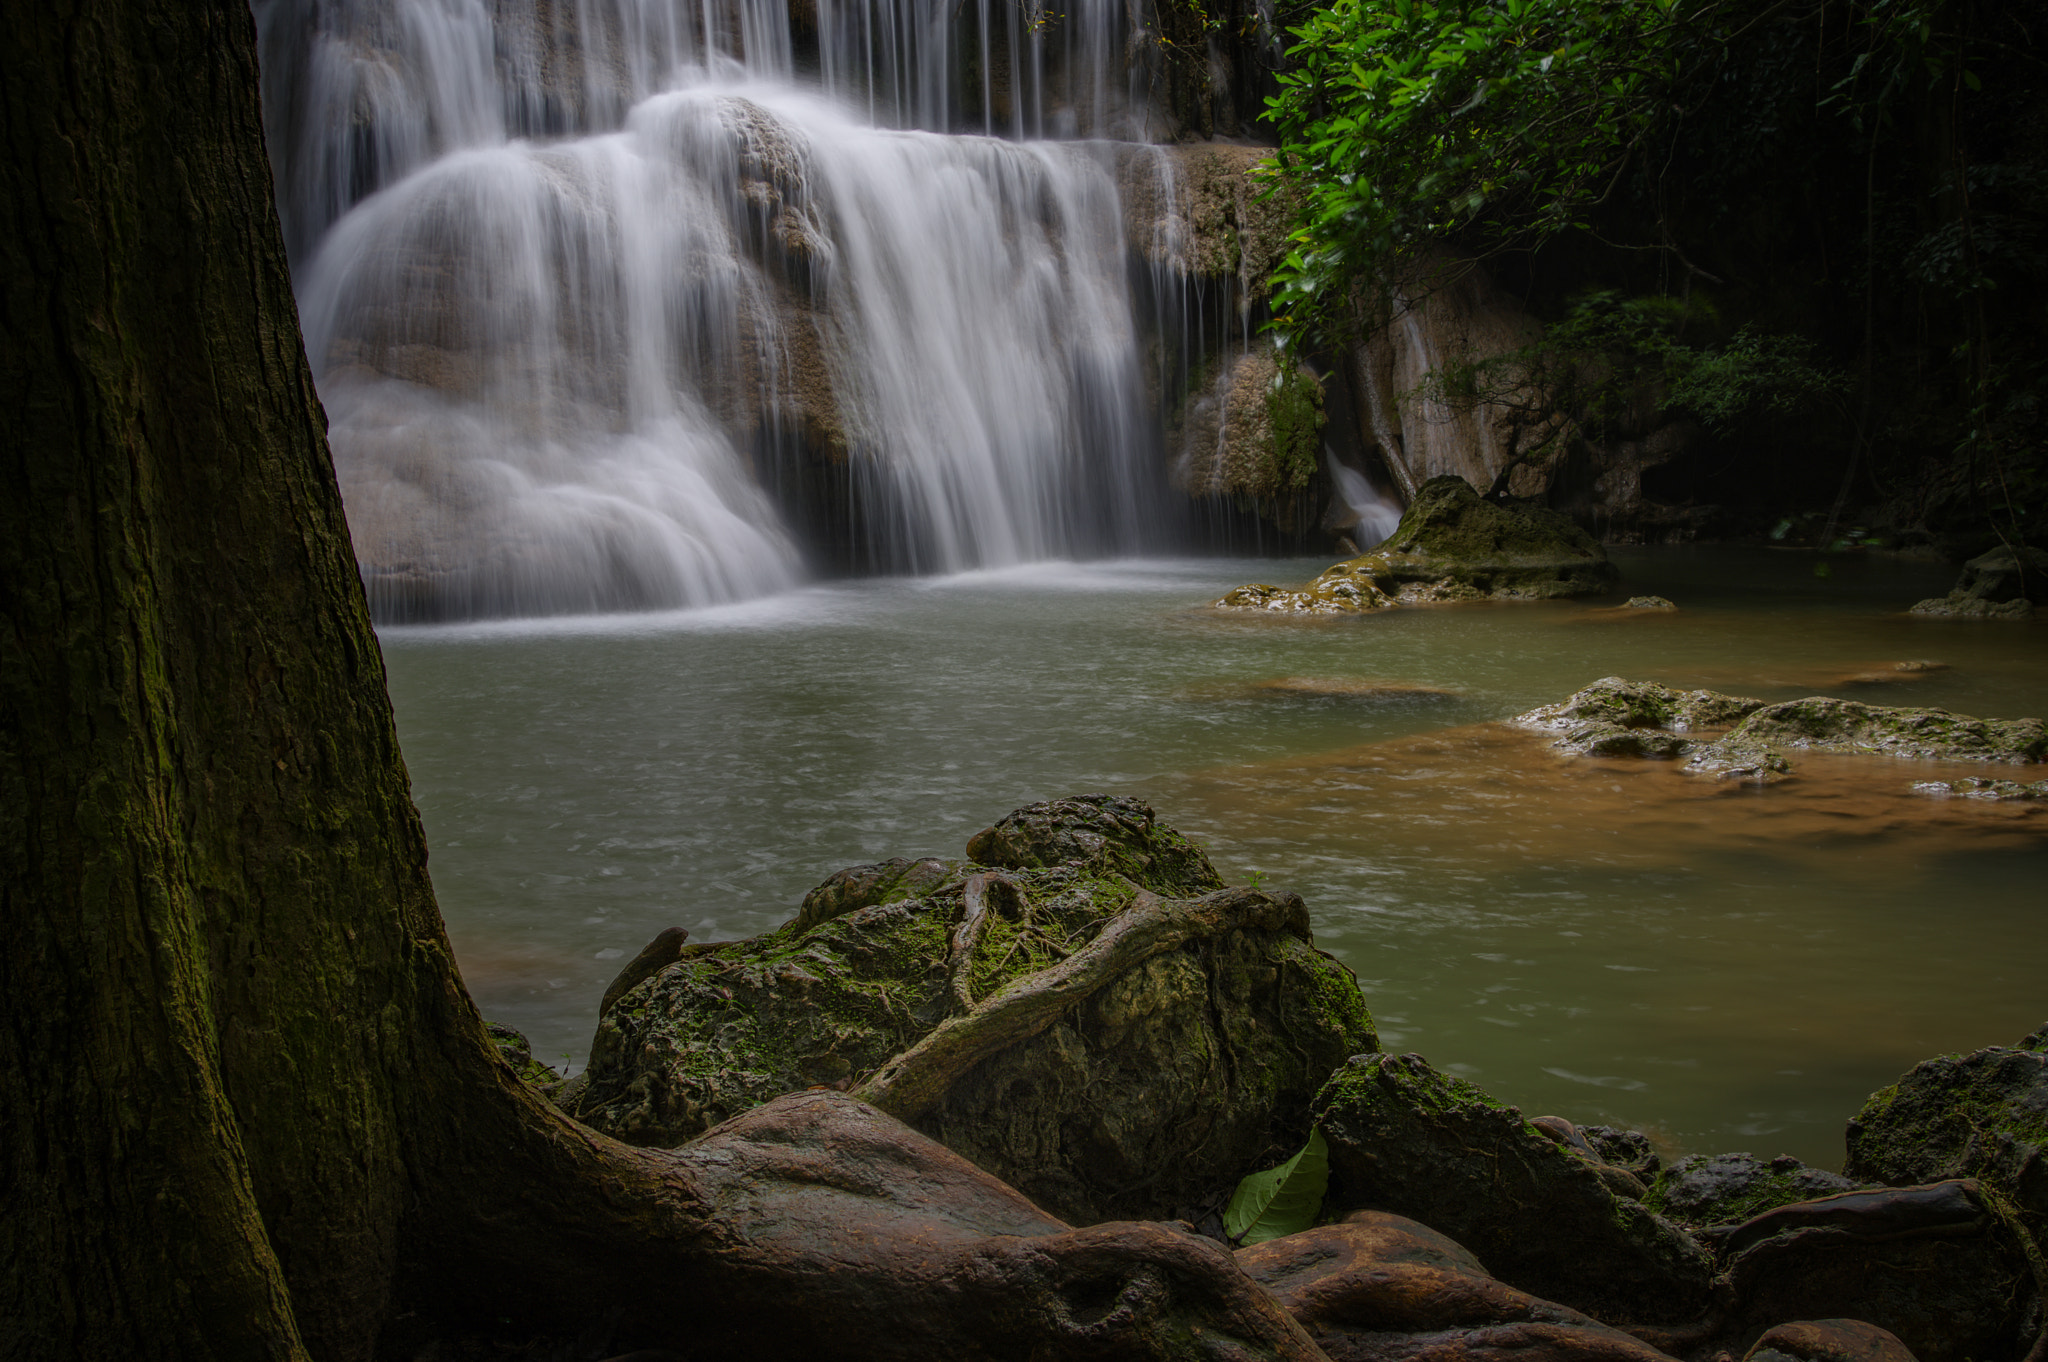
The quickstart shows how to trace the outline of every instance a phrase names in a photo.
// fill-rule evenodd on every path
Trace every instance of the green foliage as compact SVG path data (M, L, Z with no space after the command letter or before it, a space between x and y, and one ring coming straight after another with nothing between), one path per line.
M1617 173L1659 117L1678 78L1678 40L1694 15L1717 7L1712 0L1337 0L1291 31L1297 40L1268 114L1282 136L1275 172L1300 184L1306 208L1291 251L1275 276L1275 307L1282 327L1299 334L1331 327L1331 306L1364 278L1390 278L1431 241L1458 236L1500 244L1519 237L1542 237L1579 223L1612 189Z
M1270 485L1274 490L1306 487L1318 466L1324 422L1324 394L1319 384L1283 350L1275 379L1264 397L1270 432Z
M1304 1148L1279 1167L1242 1178L1223 1216L1225 1232L1238 1246L1256 1244L1313 1228L1321 1209L1328 1183L1328 1146L1321 1129L1315 1128Z

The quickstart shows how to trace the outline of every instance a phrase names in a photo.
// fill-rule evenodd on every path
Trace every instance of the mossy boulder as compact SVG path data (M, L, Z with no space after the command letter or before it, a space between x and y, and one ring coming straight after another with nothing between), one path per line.
M1774 1208L1851 1190L1857 1185L1845 1177L1809 1166L1788 1155L1764 1161L1743 1152L1710 1156L1700 1154L1681 1159L1662 1171L1651 1186L1644 1202L1649 1208L1681 1224L1698 1227L1737 1224Z
M1388 603L1415 604L1492 599L1545 599L1608 592L1620 577L1598 542L1563 514L1535 504L1489 501L1462 478L1446 474L1421 485L1393 535L1371 551L1333 567L1307 586L1292 591L1263 585L1236 589L1215 603L1220 608L1326 613L1372 609Z
M1984 720L1926 707L1885 707L1821 696L1775 704L1703 690L1681 691L1656 684L1608 676L1558 703L1518 715L1514 723L1559 734L1552 746L1577 755L1684 759L1690 772L1765 781L1782 777L1792 769L1783 752L1796 749L1928 759L2026 764L2048 759L2048 728L2040 719ZM1684 736L1699 729L1727 729L1712 741ZM1928 793L1975 793L1971 790L1928 789ZM1993 796L2011 796L2014 792L1999 788Z
M1763 708L1763 701L1712 690L1678 690L1652 682L1633 682L1621 676L1605 676L1558 702L1516 717L1516 723L1566 734L1564 741L1573 741L1570 734L1585 729L1663 729L1679 734L1696 729L1727 729Z
M1351 560L1354 571L1372 578L1400 601L1423 601L1486 598L1539 599L1603 593L1612 589L1621 576L1596 540L1562 513L1531 503L1487 501L1464 478L1448 475L1426 481L1418 490L1394 534L1371 552Z
M1468 1082L1435 1070L1419 1056L1374 1054L1355 1057L1337 1071L1315 1101L1314 1115L1329 1144L1332 1182L1326 1212L1380 1209L1419 1221L1473 1251L1494 1276L1514 1287L1612 1321L1669 1322L1693 1318L1708 1306L1713 1260L1681 1228L1614 1190L1599 1161L1548 1135Z
M1072 1224L1118 1219L1200 1218L1244 1173L1293 1151L1318 1084L1347 1057L1378 1046L1369 1014L1350 971L1314 947L1298 896L1225 889L1204 855L1135 800L1087 795L1021 809L972 839L969 861L894 861L839 872L807 898L799 917L772 934L691 950L622 997L600 1023L578 1115L602 1131L637 1144L676 1145L779 1094L818 1085L865 1091L909 1052L922 1054L986 1010L1036 991L1057 1006L956 1075L906 1119ZM1165 946L1129 955L1130 967L1080 980L1074 967L1110 940L1130 940L1132 919L1174 911L1226 925L1164 937Z
M2048 727L2041 719L1982 720L1936 708L1877 706L1826 697L1814 697L1762 707L1750 715L1727 736L1731 745L1800 748L1827 752L1880 754L1904 758L2029 763L2048 759Z
M2048 605L2048 550L2031 547L2000 546L1966 563L1957 584L1947 596L1923 600L1911 608L1912 613L1937 616L2022 619L2030 617L2035 605Z
M1845 1173L1855 1179L1899 1185L1963 1177L1978 1179L2016 1205L2037 1240L2048 1246L2048 1038L2048 1027L2012 1047L1990 1047L1968 1055L1938 1057L1919 1064L1895 1084L1873 1095L1847 1128Z

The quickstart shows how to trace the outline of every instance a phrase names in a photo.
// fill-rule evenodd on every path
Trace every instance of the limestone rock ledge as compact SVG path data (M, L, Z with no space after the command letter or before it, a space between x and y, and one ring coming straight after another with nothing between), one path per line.
M1463 478L1446 475L1421 486L1393 535L1372 551L1332 567L1304 587L1292 590L1259 583L1237 588L1214 603L1216 607L1307 614L1353 613L1401 605L1501 599L1538 600L1607 592L1619 581L1619 573L1596 540L1562 514L1537 506L1487 501Z

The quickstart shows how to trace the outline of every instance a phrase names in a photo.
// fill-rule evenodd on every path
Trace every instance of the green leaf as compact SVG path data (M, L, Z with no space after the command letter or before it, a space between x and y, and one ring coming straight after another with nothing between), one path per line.
M1247 1176L1239 1184L1223 1216L1225 1232L1235 1244L1256 1244L1312 1228L1320 1211L1328 1182L1328 1150L1325 1138L1319 1128L1313 1130L1305 1147L1279 1167Z

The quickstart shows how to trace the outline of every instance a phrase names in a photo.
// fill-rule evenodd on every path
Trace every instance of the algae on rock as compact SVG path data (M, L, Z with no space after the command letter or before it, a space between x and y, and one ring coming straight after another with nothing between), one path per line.
M1680 1229L1616 1190L1598 1160L1555 1140L1465 1080L1435 1071L1418 1055L1370 1054L1347 1061L1316 1099L1314 1116L1329 1141L1332 1178L1328 1206L1334 1212L1370 1207L1414 1218L1472 1250L1502 1282L1610 1321L1666 1322L1693 1318L1708 1306L1713 1275L1712 1258Z
M841 871L811 894L798 918L765 937L696 949L622 997L600 1024L579 1116L600 1130L637 1144L675 1145L778 1094L818 1084L868 1092L935 1037L1042 985L1070 988L1032 1029L952 1075L932 1103L912 1102L905 1119L1072 1223L1201 1215L1249 1169L1293 1151L1317 1086L1345 1057L1377 1048L1370 1017L1350 971L1314 947L1299 897L1226 889L1203 854L1134 799L1087 795L1023 808L970 841L970 861L899 861ZM1064 973L1143 914L1177 911L1221 926L1171 932L1127 957L1131 967L1080 984Z
M1893 1085L1873 1095L1847 1128L1845 1173L1854 1178L1896 1184L1977 1177L2013 1201L2036 1239L2048 1248L2048 1038L2048 1027L2011 1047L1994 1046L1963 1056L1945 1056L1923 1061Z
M1855 1182L1784 1155L1765 1162L1745 1153L1714 1155L1694 1155L1679 1160L1661 1172L1650 1187L1644 1204L1658 1213L1687 1226L1709 1226L1741 1223L1774 1208L1854 1189Z
M1563 514L1544 507L1487 501L1462 478L1444 475L1421 485L1394 533L1372 551L1336 565L1297 592L1261 585L1238 588L1214 603L1219 607L1315 613L1351 612L1391 604L1417 604L1488 599L1548 599L1609 591L1620 577L1598 542Z
M1793 749L1925 759L2023 764L2048 760L2048 727L2039 719L1983 720L1926 707L1888 707L1818 696L1775 704L1703 690L1679 691L1653 683L1607 676L1558 703L1517 715L1516 724L1559 733L1552 746L1575 755L1686 758L1686 770L1729 778L1769 780L1785 776L1792 769L1782 752ZM2026 797L2029 789L2015 782L1975 782L1967 790L1925 781L1914 788L1930 793L1975 794L1975 783L1991 787L1993 797ZM1679 736L1698 728L1727 728L1722 737L1709 741Z

